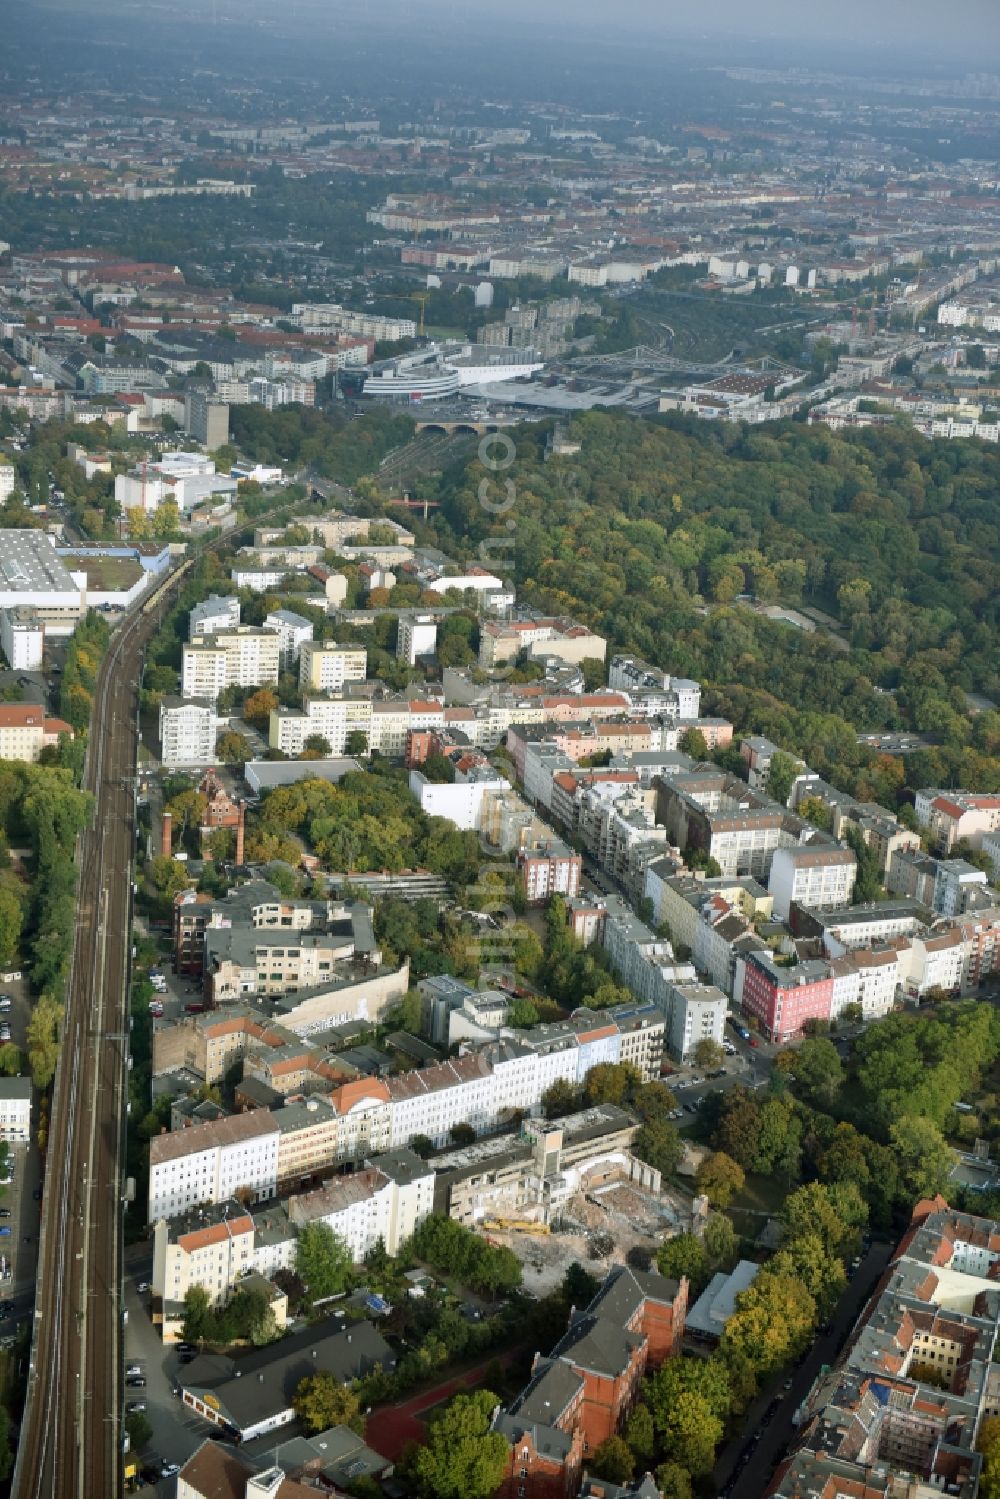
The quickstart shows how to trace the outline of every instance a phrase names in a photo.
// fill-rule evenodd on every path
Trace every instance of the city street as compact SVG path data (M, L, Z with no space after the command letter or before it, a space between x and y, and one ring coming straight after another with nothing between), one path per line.
M788 1375L779 1375L766 1386L742 1418L742 1432L719 1453L713 1477L723 1499L759 1499L775 1467L794 1435L793 1417L824 1365L833 1365L858 1316L889 1261L894 1246L877 1241L870 1246L830 1320L828 1333L822 1332L792 1375L791 1388L786 1392L782 1387Z

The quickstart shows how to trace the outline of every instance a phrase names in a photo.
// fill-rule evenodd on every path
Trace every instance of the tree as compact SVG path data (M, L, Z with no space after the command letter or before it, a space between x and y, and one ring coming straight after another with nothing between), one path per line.
M568 1305L579 1310L589 1305L599 1288L599 1282L578 1261L573 1261L567 1268L562 1281L561 1293Z
M759 1272L750 1286L736 1298L736 1309L726 1324L720 1344L720 1353L724 1361L747 1365L760 1378L764 1378L797 1357L806 1346L816 1321L816 1303L804 1284L795 1277L774 1273L768 1266Z
M188 1287L184 1297L184 1317L182 1325L182 1336L184 1340L193 1343L200 1343L207 1337L211 1318L211 1305L209 1293L205 1287L197 1283Z
M306 1287L312 1302L338 1294L346 1288L352 1268L352 1258L346 1244L325 1222L319 1221L306 1224L298 1235L295 1251L295 1270Z
M292 1403L297 1415L310 1433L316 1433L338 1425L347 1426L360 1434L363 1427L358 1396L349 1386L344 1384L330 1371L320 1369L315 1375L304 1377L295 1390Z
M584 1083L584 1099L587 1104L610 1103L621 1106L626 1100L631 1088L641 1082L641 1074L628 1063L601 1063L588 1070Z
M218 736L216 743L216 756L222 763L231 764L242 764L253 757L253 750L250 742L245 735L233 730L227 730Z
M654 1455L656 1448L656 1436L652 1415L648 1407L640 1402L632 1411L625 1428L625 1439L633 1456L644 1463L649 1461Z
M708 1267L706 1250L701 1240L691 1233L680 1233L666 1240L657 1251L656 1259L659 1272L668 1279L678 1280L685 1275L691 1283L692 1293L697 1293L708 1280Z
M345 739L345 755L350 756L362 756L368 754L368 737L366 731L354 729L347 732Z
M694 1060L699 1067L706 1068L716 1068L724 1061L724 1051L720 1044L710 1037L703 1037L696 1044L694 1051Z
M867 1220L867 1210L856 1185L845 1182L829 1185L813 1182L792 1192L785 1201L783 1212L789 1241L816 1235L828 1254L839 1255L852 1245L860 1229Z
M829 1315L846 1286L846 1277L842 1261L827 1250L821 1237L816 1234L806 1234L799 1237L787 1239L769 1265L769 1270L776 1274L798 1279L814 1299L821 1318Z
M330 743L324 736L318 733L307 735L303 744L303 753L301 758L305 759L314 758L320 759L329 757L332 752Z
M49 995L43 994L34 1006L27 1028L27 1049L32 1078L36 1088L43 1089L48 1087L54 1077L58 1055L59 1028L62 1020L62 1006Z
M260 688L244 700L242 715L245 721L262 730L268 727L271 713L276 711L279 706L279 700L276 694L268 688Z
M905 1116L889 1127L890 1142L895 1151L904 1183L909 1192L916 1198L930 1198L944 1190L956 1158L955 1152L949 1147L937 1125L929 1118Z
M670 1175L678 1167L683 1155L683 1147L679 1134L672 1124L665 1120L653 1119L645 1122L636 1134L632 1148L635 1155L665 1176Z
M662 1499L694 1499L694 1491L690 1474L680 1463L669 1462L658 1466L655 1474L656 1484Z
M566 1079L557 1079L542 1093L541 1102L546 1118L551 1119L565 1116L574 1112L578 1109L581 1101L578 1089Z
M17 960L22 930L23 914L22 902L16 890L5 882L0 884L0 966L7 968Z
M1000 1499L1000 1416L991 1416L983 1420L980 1426L976 1442L976 1450L983 1455L984 1462L978 1492L980 1499Z
M715 1207L725 1207L736 1193L741 1191L745 1183L745 1174L739 1164L724 1152L717 1151L706 1158L698 1169L696 1180L699 1191L705 1194Z
M804 1040L794 1055L794 1074L799 1091L818 1107L830 1106L843 1084L844 1072L839 1052L833 1042L823 1036Z
M125 1417L125 1428L128 1435L130 1452L140 1453L147 1447L153 1436L153 1428L143 1411L128 1411Z
M595 1451L590 1459L590 1466L597 1475L611 1483L621 1485L628 1483L634 1474L635 1459L627 1441L618 1435L612 1435L604 1440Z
M681 735L678 748L697 762L705 761L708 757L708 743L703 733L695 728L689 728Z
M802 768L801 762L783 751L777 751L772 758L768 769L767 788L769 794L775 801L786 805L793 785Z
M459 1121L451 1127L450 1133L453 1143L457 1146L464 1146L474 1143L477 1137L474 1127L463 1121Z
M0 1074L11 1076L16 1076L20 1074L23 1061L22 1053L17 1046L8 1042L0 1045Z
M488 1499L500 1485L507 1467L509 1447L504 1436L489 1429L493 1411L500 1402L498 1397L487 1389L470 1394L457 1394L429 1424L427 1443L414 1456L412 1470L419 1490L428 1499Z
M702 1239L706 1255L711 1267L731 1264L736 1258L739 1240L730 1218L720 1212L712 1212L705 1221Z

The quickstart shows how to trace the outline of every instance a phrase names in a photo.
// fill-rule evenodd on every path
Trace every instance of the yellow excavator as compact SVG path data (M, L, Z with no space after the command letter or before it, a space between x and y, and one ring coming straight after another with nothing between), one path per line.
M526 1220L495 1217L484 1219L482 1227L502 1232L511 1231L518 1231L546 1236L551 1233L550 1225L532 1220Z

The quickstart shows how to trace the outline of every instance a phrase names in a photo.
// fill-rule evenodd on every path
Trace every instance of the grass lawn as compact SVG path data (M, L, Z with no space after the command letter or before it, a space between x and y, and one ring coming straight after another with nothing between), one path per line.
M727 1211L731 1213L739 1213L742 1209L757 1216L763 1213L775 1215L780 1212L791 1188L782 1181L772 1176L748 1174L743 1190L735 1196Z

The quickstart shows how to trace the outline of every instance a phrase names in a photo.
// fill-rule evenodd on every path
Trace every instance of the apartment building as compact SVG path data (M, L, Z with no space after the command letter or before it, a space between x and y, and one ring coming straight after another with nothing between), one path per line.
M170 769L188 766L195 767L214 763L218 721L212 701L197 698L185 699L175 696L169 696L162 699L159 710L160 761L163 766Z
M817 838L810 843L795 847L779 847L774 851L769 875L768 888L773 900L774 916L783 921L787 920L792 904L836 908L848 905L856 877L857 861L854 853L829 840Z
M236 1201L227 1201L221 1204L197 1209L171 1218L160 1217L154 1224L152 1286L153 1294L165 1302L182 1303L188 1290L196 1285L203 1286L214 1306L222 1305L228 1301L238 1280L254 1269L254 1221Z
M437 640L437 625L432 614L400 614L397 623L397 639L395 651L397 658L414 667L419 658L429 658L435 655Z
M16 672L37 672L43 668L45 643L45 626L30 607L21 606L0 611L0 644L9 667Z
M349 684L364 682L367 668L367 650L361 645L342 645L332 641L316 642L307 640L302 643L299 658L299 684L304 693L341 693Z
M0 1077L0 1139L12 1143L28 1143L31 1139L31 1117L32 1085L30 1077Z
M44 747L57 745L61 734L74 738L72 727L61 719L47 717L43 708L27 704L0 704L0 759L36 763Z
M153 1138L150 1143L150 1170L148 1194L148 1221L179 1215L203 1203L218 1203L233 1197L254 1202L266 1201L277 1193L278 1130L270 1114L257 1112L228 1117Z
M642 1378L680 1350L688 1299L688 1280L672 1281L653 1273L615 1266L587 1308L572 1311L569 1328L547 1357L536 1354L529 1382L511 1404L494 1415L493 1427L511 1446L507 1470L498 1499L551 1499L576 1492L586 1455L619 1430L634 1405Z
M866 1499L896 1499L904 1484L907 1493L920 1496L947 1493L965 1499L981 1494L982 1459L975 1446L983 1420L1000 1412L1000 1381L993 1358L998 1330L996 1301L992 1291L1000 1258L1000 1226L991 1220L954 1211L941 1196L916 1203L910 1223L836 1367L816 1379L799 1412L799 1433L793 1454L780 1464L766 1492L775 1499L789 1499L807 1493L823 1496L864 1495Z
M1000 829L1000 794L979 794L963 791L945 791L929 788L918 791L915 796L914 809L918 826L928 830L938 852L948 855L959 841L967 842L974 848L981 847L983 837Z
M586 659L605 660L607 641L570 619L550 617L519 621L486 620L482 625L480 634L479 665L490 668L514 659L523 651L529 656L551 655L565 661L579 663Z
M699 683L690 679L676 678L640 659L628 654L615 654L609 665L608 686L631 694L660 693L672 694L673 701L668 708L674 718L697 719L700 714L701 687Z
M264 628L277 634L279 643L279 665L282 673L292 673L299 664L300 653L304 645L313 641L313 623L293 611L285 609L279 609L270 612L264 619Z
M303 710L281 707L270 714L268 744L291 758L301 755L308 737L319 735L328 743L332 757L345 754L348 736L353 733L363 734L367 747L372 748L373 701L371 697L356 687L354 691L345 692L336 697L306 698Z
M538 839L516 851L515 861L524 885L528 905L544 905L554 893L569 898L575 897L579 892L582 873L582 858L558 838Z
M239 600L235 595L227 596L212 595L193 607L189 614L188 640L192 641L213 635L221 631L231 631L241 624L241 608Z
M756 951L738 959L734 998L748 1017L757 1020L766 1039L782 1043L801 1033L807 1019L829 1020L833 1001L833 976L829 962L818 960L799 962L790 967L780 965L769 952Z
M228 687L248 688L277 683L280 670L279 636L270 630L241 625L233 629L216 631L207 637L199 637L182 647L182 696L186 698L201 698L214 702L220 693Z
M316 1190L290 1197L287 1210L290 1224L297 1230L312 1222L325 1222L344 1242L358 1265L381 1243L389 1254L395 1255L434 1208L434 1169L409 1150L401 1150L370 1158L365 1167L347 1176L336 1177Z
M796 845L805 824L759 792L754 792L739 778L707 765L663 776L657 787L656 821L665 827L670 842L683 850L692 849L716 860L724 876L752 875L760 879L768 876L775 851L780 847Z
M725 1033L725 1023L728 1010L728 1000L725 993L713 984L672 984L669 1017L668 1045L672 1056L682 1062L688 1061L701 1040L710 1040L721 1046Z

